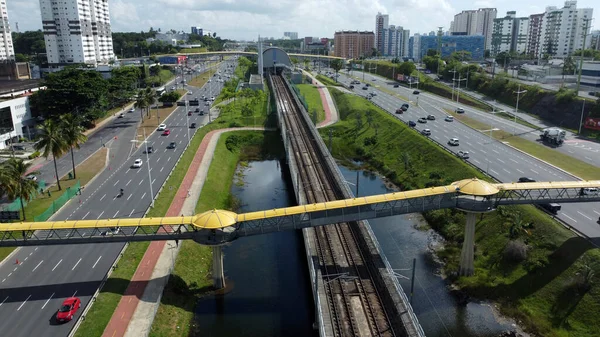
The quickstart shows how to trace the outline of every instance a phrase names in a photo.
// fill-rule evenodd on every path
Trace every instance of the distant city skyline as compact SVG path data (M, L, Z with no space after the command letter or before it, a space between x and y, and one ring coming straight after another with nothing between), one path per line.
M298 32L298 37L310 36L333 37L335 31L348 30L362 30L375 31L374 18L378 12L389 15L389 25L401 26L410 30L412 36L416 33L425 34L437 30L438 25L444 27L444 31L450 30L450 22L454 19L454 15L464 10L472 10L480 8L496 8L500 18L508 11L516 11L518 17L544 12L547 6L564 7L564 1L548 0L532 0L527 2L508 0L496 5L492 0L477 0L473 2L462 0L431 0L399 4L392 0L358 0L354 2L355 6L349 7L345 1L339 0L320 1L316 0L299 1L286 0L251 2L239 0L232 0L225 3L203 0L157 0L150 2L143 0L111 0L109 4L111 9L110 15L113 32L133 32L146 31L150 28L165 30L173 29L188 32L191 26L199 26L217 33L221 38L255 40L258 35L282 38L285 32ZM14 32L17 21L21 31L42 29L39 1L23 0L12 0L7 3L10 26ZM595 16L600 15L600 3L596 0L578 0L577 8L593 8ZM592 29L600 29L600 22L592 22Z

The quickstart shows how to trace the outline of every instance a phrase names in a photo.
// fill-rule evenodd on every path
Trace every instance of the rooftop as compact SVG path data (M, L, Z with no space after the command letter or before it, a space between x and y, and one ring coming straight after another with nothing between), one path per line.
M40 86L41 80L39 79L29 79L25 80L0 80L0 95L15 93L15 95L21 91L37 88Z

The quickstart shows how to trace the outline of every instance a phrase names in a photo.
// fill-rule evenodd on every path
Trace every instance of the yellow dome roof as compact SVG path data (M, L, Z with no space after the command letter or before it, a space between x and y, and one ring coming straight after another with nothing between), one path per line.
M200 214L196 216L193 222L194 226L205 229L218 229L228 227L234 225L237 221L237 214L233 212L224 210L215 210L208 211Z
M466 179L462 180L452 183L452 185L458 188L458 192L463 194L479 196L484 196L493 195L499 192L499 189L494 185L482 180L475 178L470 179Z

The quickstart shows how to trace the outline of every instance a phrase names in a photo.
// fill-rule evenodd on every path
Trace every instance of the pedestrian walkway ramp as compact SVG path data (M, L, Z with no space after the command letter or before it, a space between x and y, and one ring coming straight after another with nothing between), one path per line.
M239 237L325 225L334 223L356 221L445 208L454 208L473 213L492 211L501 205L585 202L600 202L600 181L576 181L494 184L473 178L455 182L450 185L312 204L238 214L222 210L213 210L192 216L152 218L137 218L8 223L2 226L0 232L0 246L22 246L114 242L190 239L202 244L218 245L231 241Z

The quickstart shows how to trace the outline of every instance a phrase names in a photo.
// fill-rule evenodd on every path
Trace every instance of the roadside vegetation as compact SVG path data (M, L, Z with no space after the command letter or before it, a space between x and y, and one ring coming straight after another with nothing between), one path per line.
M320 74L316 76L316 79L323 83L324 85L329 86L343 86L341 83L337 82L326 76Z
M311 84L297 84L293 86L298 88L301 97L306 103L308 105L307 110L311 116L311 119L317 124L325 119L325 113L324 111L320 93L317 87Z
M447 239L444 248L437 252L444 263L444 273L453 284L468 296L496 301L503 313L516 318L524 328L539 335L548 337L571 336L595 336L600 328L600 290L597 284L597 276L600 271L600 253L587 241L576 236L543 212L532 206L509 206L479 217L476 227L475 275L471 277L457 277L464 231L465 214L455 210L430 211L423 214L430 225ZM474 177L484 178L478 171L434 144L387 113L361 98L331 90L340 112L341 121L330 127L319 130L323 137L328 137L329 128L333 130L333 156L351 165L353 161L361 161L365 167L378 171L404 190L447 184L462 179Z

